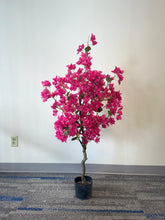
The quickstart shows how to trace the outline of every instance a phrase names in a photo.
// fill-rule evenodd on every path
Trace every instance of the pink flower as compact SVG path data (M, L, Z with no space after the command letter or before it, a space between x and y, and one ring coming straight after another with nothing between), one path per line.
M65 115L58 116L58 120L54 123L54 125L56 132L56 137L63 142L67 142L66 141L69 135L70 136L75 136L78 131L77 130L78 124L76 122L78 119L78 115L73 115L69 113L65 113L67 114Z
M97 143L101 140L100 139L98 136L95 140L96 144Z
M82 51L79 59L77 62L78 65L83 65L89 69L92 64L91 62L92 58L93 57L89 56L89 53L84 53Z
M59 104L56 100L51 107L51 108L55 110L58 106Z
M115 124L115 119L111 117L110 116L109 121L111 125Z
M76 69L76 65L75 64L74 64L67 65L68 69L71 70L75 70Z
M50 88L51 84L49 81L45 80L46 81L42 81L42 85L45 86L49 86Z
M76 65L71 63L70 65L67 65L68 69L68 73L71 73L71 70L75 70L76 69Z
M117 67L114 67L116 68L112 71L111 72L115 73L118 77L119 78L118 82L120 85L121 82L124 78L122 74L124 73L124 71Z
M97 43L96 39L94 34L91 34L91 37L92 45L96 45Z
M53 116L57 116L58 110L56 109L54 110L53 111Z
M51 98L51 94L47 88L45 88L41 93L41 97L43 100L44 103L45 101L46 103L47 99Z
M84 44L81 45L80 44L77 50L77 54L79 54L79 52L81 52L84 48Z
M119 120L123 119L122 118L121 115L117 115L116 119Z

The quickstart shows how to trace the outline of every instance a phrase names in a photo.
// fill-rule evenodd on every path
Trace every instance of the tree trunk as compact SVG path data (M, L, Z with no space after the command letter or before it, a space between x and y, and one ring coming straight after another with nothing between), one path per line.
M82 183L83 185L86 181L85 176L86 170L85 163L87 159L86 146L87 144L82 143L83 153L83 159L81 163L82 167L82 172L81 177Z

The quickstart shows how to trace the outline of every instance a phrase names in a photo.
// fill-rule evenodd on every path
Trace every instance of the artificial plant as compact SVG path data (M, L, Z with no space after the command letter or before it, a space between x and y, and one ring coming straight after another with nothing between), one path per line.
M114 84L116 77L119 85L123 79L123 73L124 71L117 67L112 71L113 75L103 74L102 71L92 70L92 58L90 54L91 48L98 43L97 42L94 34L91 34L86 46L83 44L78 47L77 52L79 55L78 61L74 64L67 65L67 73L63 76L56 76L51 83L47 80L42 82L44 89L41 93L42 100L45 102L49 99L53 99L53 103L51 107L53 110L53 116L57 116L54 125L56 132L56 137L63 142L67 141L68 137L71 137L71 141L78 140L82 147L83 154L81 179L83 184L85 184L85 163L87 159L87 155L86 151L88 142L94 140L97 144L100 139L100 134L101 128L106 128L111 125L115 124L115 120L121 120L123 106L121 104L122 99L120 91L116 91Z

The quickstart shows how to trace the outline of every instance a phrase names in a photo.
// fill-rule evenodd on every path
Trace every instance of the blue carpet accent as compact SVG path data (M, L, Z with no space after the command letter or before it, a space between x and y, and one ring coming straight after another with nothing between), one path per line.
M74 177L39 177L35 176L35 177L30 176L32 177L26 176L0 176L0 178L9 179L41 179L45 180L43 179L48 180L52 180L50 179L55 180L63 180L74 179Z
M23 201L23 197L19 197L7 196L0 196L0 201L15 201L13 202L18 201Z
M60 208L56 210L60 211L64 211L79 212L104 212L108 213L106 212L111 213L144 213L144 211L142 210L118 210L102 209L70 209Z
M18 207L18 210L37 211L63 211L78 212L103 212L108 213L106 212L111 213L134 213L138 214L143 213L145 212L142 210L118 210L102 209L75 209L59 208L51 208L45 209L47 208L37 208L29 207L31 208L23 207Z
M146 218L161 218L165 219L165 214L162 214L156 213L154 214L145 214Z
M21 176L0 176L0 178L9 179L26 179L37 178L41 178L39 177L35 177Z
M74 179L74 177L40 177L40 179L45 179L52 180L50 179L55 180L61 180Z
M33 211L42 211L44 209L42 208L38 208L28 207L30 208L22 207L18 207L18 210L22 210Z
M26 207L18 207L18 210L31 211L55 211L72 212L93 212L110 213L120 213L137 214L144 214L144 211L142 210L119 210L103 209L75 209L59 208L42 208ZM157 214L145 214L146 218L154 219L155 218L161 218L165 219L165 214L161 214L155 213Z

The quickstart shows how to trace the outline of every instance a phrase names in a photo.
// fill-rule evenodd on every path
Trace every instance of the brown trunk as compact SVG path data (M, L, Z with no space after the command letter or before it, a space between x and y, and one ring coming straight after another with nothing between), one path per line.
M82 141L83 155L83 159L81 163L82 167L82 172L81 176L82 184L84 184L86 180L85 181L85 176L86 170L85 163L87 159L86 146L88 144L84 144Z

